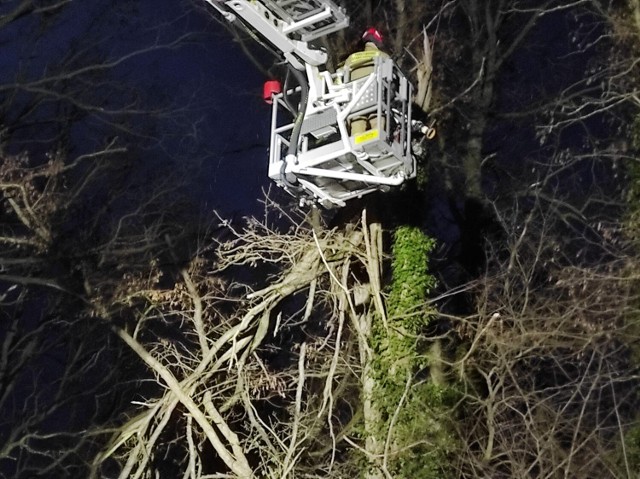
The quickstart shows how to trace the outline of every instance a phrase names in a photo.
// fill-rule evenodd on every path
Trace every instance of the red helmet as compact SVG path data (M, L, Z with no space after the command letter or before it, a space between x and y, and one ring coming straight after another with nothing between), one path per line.
M362 40L366 42L370 42L374 43L378 47L382 46L383 42L383 37L379 31L375 27L371 27L366 30L362 36Z

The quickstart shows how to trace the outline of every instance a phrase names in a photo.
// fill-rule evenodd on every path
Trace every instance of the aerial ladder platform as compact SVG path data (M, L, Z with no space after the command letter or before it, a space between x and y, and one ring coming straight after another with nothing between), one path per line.
M412 85L391 58L386 55L375 56L369 73L357 77L345 66L333 72L327 70L327 52L318 44L320 39L348 27L349 19L344 10L330 0L205 0L227 21L240 26L280 55L289 65L290 75L296 79L297 87L283 91L278 81L265 82L265 100L272 105L268 176L303 204L319 204L327 208L343 207L347 201L377 191L387 191L416 176L416 162L411 150L412 132L417 122L412 121ZM367 128L353 128L356 120L367 118Z

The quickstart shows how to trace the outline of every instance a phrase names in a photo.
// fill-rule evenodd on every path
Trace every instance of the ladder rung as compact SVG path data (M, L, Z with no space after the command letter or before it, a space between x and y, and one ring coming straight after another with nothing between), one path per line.
M290 27L282 29L285 34L297 33L303 41L311 41L339 30L348 26L348 18L342 9L330 0L261 0L268 9L290 25Z

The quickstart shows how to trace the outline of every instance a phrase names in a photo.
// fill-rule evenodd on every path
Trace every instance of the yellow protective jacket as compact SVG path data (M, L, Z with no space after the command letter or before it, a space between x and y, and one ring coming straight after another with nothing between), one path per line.
M380 50L373 42L367 42L363 51L356 52L350 55L345 62L343 68L345 81L352 81L366 76L373 72L374 62L376 57L384 57L386 58L390 55Z

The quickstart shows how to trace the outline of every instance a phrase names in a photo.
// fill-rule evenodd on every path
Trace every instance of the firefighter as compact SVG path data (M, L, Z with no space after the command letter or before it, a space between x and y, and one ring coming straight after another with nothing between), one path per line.
M383 43L383 37L377 29L371 27L366 30L362 36L364 46L362 50L354 53L349 56L342 67L344 82L351 82L365 77L371 74L374 70L375 57L388 58L388 54L381 50ZM378 128L377 115L373 114L366 116L362 116L353 118L350 123L351 131L351 135L357 135L369 130Z

